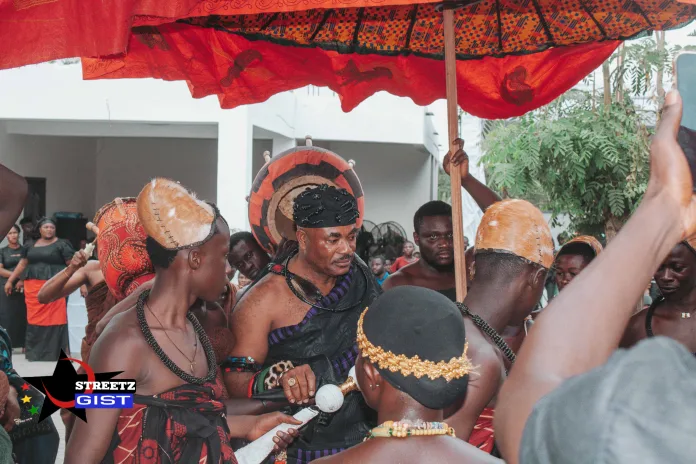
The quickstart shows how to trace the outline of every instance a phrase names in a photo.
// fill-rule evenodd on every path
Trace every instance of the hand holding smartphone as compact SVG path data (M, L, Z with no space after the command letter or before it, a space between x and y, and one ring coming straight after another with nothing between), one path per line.
M684 152L688 161L694 184L694 191L696 191L696 52L682 52L675 58L675 77L678 91L679 91L683 101L683 113L678 137L678 141Z

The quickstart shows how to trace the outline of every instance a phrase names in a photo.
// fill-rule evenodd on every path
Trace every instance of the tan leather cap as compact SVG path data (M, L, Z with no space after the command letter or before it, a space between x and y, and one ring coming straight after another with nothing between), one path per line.
M475 246L476 252L488 251L510 253L542 266L548 269L552 265L554 248L550 229L540 210L526 200L508 199L496 203L489 207L482 219L477 232Z
M210 205L197 199L195 195L173 180L161 178L155 178L144 187L137 199L137 206L138 216L147 234L165 248L170 250L181 249L201 244L207 240L211 235L216 217L215 209Z

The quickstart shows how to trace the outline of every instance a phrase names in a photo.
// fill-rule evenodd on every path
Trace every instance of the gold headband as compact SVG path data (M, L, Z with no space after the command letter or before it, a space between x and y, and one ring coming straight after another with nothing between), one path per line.
M440 361L436 363L428 360L421 360L418 355L410 358L402 354L397 356L390 351L385 352L383 348L374 346L366 337L363 330L363 320L368 308L366 308L359 318L357 332L357 341L358 347L363 356L368 358L370 362L382 369L387 369L392 372L400 372L403 376L414 375L417 379L426 376L433 380L443 378L448 382L454 379L459 379L470 373L474 367L466 355L469 343L465 344L462 356L457 358L453 357L449 362Z

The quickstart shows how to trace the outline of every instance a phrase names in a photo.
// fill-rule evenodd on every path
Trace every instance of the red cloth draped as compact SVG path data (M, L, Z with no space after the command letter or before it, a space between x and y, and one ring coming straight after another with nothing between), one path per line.
M493 422L494 408L485 408L481 415L479 417L469 438L469 443L487 453L491 453L495 444Z
M67 324L67 303L65 298L61 298L47 304L43 304L38 301L38 293L47 281L31 279L24 281L25 300L27 309L27 320L30 325L41 326L51 326Z
M107 464L146 463L150 464L211 462L217 464L236 464L237 462L229 442L229 431L225 416L225 406L222 400L222 393L225 388L218 374L216 381L202 385L185 384L155 396L146 396L134 395L134 408L122 409L112 441L111 452L102 461Z
M426 105L445 97L445 77L444 62L415 56L396 57L367 54L342 54L317 48L287 46L261 40L251 41L235 34L183 24L169 24L132 34L128 49L128 54L104 59L83 59L83 74L86 79L155 77L166 80L186 80L195 99L217 93L223 108L232 108L240 105L262 102L277 93L310 85L327 86L340 95L343 111L350 111L361 102L378 91L387 91L393 95L409 97L418 105ZM459 103L464 110L479 117L493 119L518 116L552 101L598 67L618 47L618 40L552 49L529 55L461 61L457 62Z
M0 69L4 69L65 58L84 56L107 56L126 52L131 28L146 25L155 25L171 22L181 18L214 15L247 14L258 14L277 11L298 11L314 8L334 8L382 6L408 4L414 2L405 0L314 0L310 2L255 0L241 2L226 0L121 0L105 2L96 2L89 0L0 0ZM416 3L434 3L440 0L423 0Z

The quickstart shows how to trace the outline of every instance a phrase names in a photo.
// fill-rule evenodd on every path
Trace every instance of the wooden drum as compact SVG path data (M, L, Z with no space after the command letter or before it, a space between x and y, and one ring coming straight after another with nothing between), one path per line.
M120 300L124 298L144 283L154 278L154 269L147 252L145 243L146 233L138 218L135 198L118 198L112 202L102 207L95 216L94 221L98 229L97 242L98 259L106 283L112 293Z
M295 198L306 189L323 184L345 189L356 197L360 215L357 221L357 227L361 227L364 216L364 196L360 181L349 163L333 152L313 146L305 146L292 149L272 158L261 169L254 180L249 200L249 221L254 235L259 243L269 254L283 238L295 239L295 227L293 219L293 208Z

